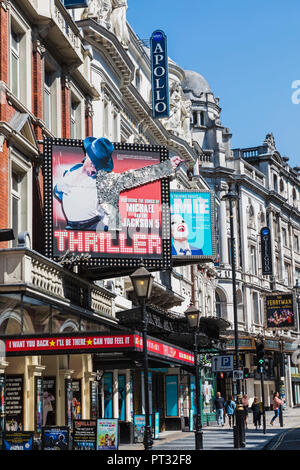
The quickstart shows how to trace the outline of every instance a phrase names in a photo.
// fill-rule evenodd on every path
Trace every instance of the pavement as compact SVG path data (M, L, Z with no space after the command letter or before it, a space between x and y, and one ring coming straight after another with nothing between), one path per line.
M261 450L268 445L268 451L278 447L277 442L281 439L281 435L290 429L300 427L300 407L286 408L283 412L283 427L280 427L279 419L277 418L272 427L269 423L274 414L271 410L266 412L266 433L264 434L262 428L256 430L253 424L253 417L249 411L248 422L248 427L246 430L246 447L239 450ZM195 449L195 436L194 432L171 431L160 432L159 439L153 441L153 451L164 450L172 451L185 450L190 451ZM203 448L207 450L234 450L233 437L233 430L229 426L227 419L224 427L213 426L203 427ZM118 446L120 451L124 450L137 451L144 449L143 444L139 443L135 444L126 444Z

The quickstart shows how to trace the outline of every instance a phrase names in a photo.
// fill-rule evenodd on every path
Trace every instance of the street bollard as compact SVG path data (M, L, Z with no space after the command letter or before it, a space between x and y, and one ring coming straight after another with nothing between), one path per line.
M234 448L239 448L244 447L246 446L245 439L245 414L244 409L242 403L242 395L238 394L237 396L236 417L236 425L233 430L234 432Z

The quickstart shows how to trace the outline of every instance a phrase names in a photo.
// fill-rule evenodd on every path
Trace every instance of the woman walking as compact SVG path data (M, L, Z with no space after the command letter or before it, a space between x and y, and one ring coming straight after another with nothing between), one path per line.
M273 427L273 423L275 420L279 415L280 410L280 406L282 405L284 400L281 400L279 397L279 392L275 392L273 396L273 407L274 415L270 423Z
M225 404L225 410L229 420L229 425L230 427L234 425L234 414L236 406L236 405L233 399L233 396L232 396L230 397L229 397Z
M242 398L242 403L244 410L244 416L245 424L245 428L248 428L248 409L249 405L248 396L247 394L244 394Z
M257 431L257 427L258 425L260 429L261 423L261 416L260 405L257 397L254 397L254 399L252 405L251 404L251 409L253 413L253 423Z

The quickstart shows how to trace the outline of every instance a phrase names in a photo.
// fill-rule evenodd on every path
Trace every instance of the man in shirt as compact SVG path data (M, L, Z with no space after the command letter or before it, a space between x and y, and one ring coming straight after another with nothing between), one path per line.
M221 393L219 392L217 392L216 397L214 401L214 406L215 410L214 411L216 412L217 422L218 426L224 426L224 408L225 402L224 398L221 397Z

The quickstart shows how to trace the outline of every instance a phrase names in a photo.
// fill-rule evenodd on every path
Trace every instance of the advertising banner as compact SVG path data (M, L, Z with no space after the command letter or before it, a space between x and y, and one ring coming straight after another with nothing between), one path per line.
M164 32L160 30L153 31L150 41L151 57L152 93L152 114L153 118L164 118L169 117L170 113L169 104L169 88L168 67L167 38Z
M267 328L294 328L296 325L295 317L294 294L278 294L274 295L266 295L266 318Z
M0 434L5 431L5 377L4 375L0 375Z
M195 262L206 260L214 260L215 256L214 215L213 191L175 190L170 193L171 217L171 250L174 265Z
M114 144L114 149L104 170L93 165L99 163L98 154L87 154L88 146L79 140L47 139L44 142L44 155L46 171L44 180L45 202L45 212L46 256L63 263L71 263L94 267L139 267L141 257L145 266L161 268L171 266L169 228L169 178L173 173L173 166L165 147L127 144ZM97 149L102 143L101 139L89 138ZM95 159L92 164L89 155Z
M97 432L97 420L74 420L73 425L73 450L96 450Z
M33 450L33 432L29 431L24 431L10 432L6 431L3 436L3 450Z
M23 375L7 375L5 385L5 394L6 416L6 423L5 427L6 431L23 431L23 396L24 392L23 387Z
M62 335L58 336L45 337L19 337L9 338L5 339L7 357L12 356L46 354L72 354L98 352L142 351L143 347L143 338L138 334L133 334L93 335L73 333L72 335L66 336ZM165 342L148 337L147 342L148 355L178 363L188 365L194 365L194 355L189 351ZM49 398L49 392L51 395L51 406L55 405L55 377L48 378L44 377L44 401ZM44 420L48 419L44 409L43 416ZM48 410L52 411L48 403Z
M42 450L69 450L69 426L46 426L42 428Z
M145 419L145 415L134 415L134 442L137 443L143 442L145 429L146 422Z
M73 394L72 405L72 413L73 419L80 420L81 418L81 401L82 403L81 396L82 392L81 387L81 379L73 379L72 382L72 390Z
M73 404L73 397L72 384L72 380L70 379L65 379L65 414L66 412L65 419L65 423L71 428L72 428L72 424L73 416L72 412Z
M118 419L97 419L97 450L118 450Z

